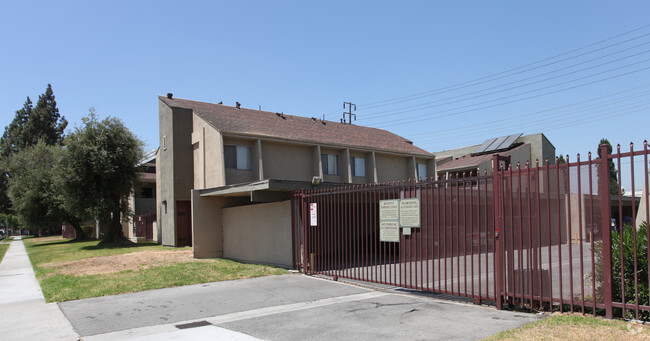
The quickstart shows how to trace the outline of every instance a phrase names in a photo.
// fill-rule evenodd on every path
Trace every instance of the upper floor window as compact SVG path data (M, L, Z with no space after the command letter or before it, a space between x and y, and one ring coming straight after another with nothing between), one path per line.
M225 168L234 169L247 170L251 170L251 148L246 146L224 145L224 154Z
M360 177L364 177L366 176L365 171L365 158L364 158L352 156L350 158L350 164L352 176Z
M417 163L417 178L420 179L425 179L427 175L427 165L423 163Z
M338 164L338 155L330 154L321 154L321 159L323 171L323 174L328 175L339 175Z

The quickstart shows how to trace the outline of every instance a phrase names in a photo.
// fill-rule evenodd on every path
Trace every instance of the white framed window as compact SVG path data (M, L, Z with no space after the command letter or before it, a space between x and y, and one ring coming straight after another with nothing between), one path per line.
M352 176L360 177L364 177L366 176L365 169L365 158L364 158L352 156L350 158L350 164Z
M417 163L417 177L418 179L422 179L426 178L427 174L427 165L423 163Z
M323 171L323 174L328 175L339 175L338 159L338 155L330 154L321 154L321 159Z
M246 146L224 145L224 156L225 168L233 169L246 170L251 170L251 148Z

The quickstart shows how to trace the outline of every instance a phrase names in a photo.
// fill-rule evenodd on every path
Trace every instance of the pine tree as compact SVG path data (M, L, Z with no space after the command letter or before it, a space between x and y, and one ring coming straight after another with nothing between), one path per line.
M617 171L614 163L612 159L608 159L609 178L610 186L610 195L619 195L619 184L617 178L618 171ZM607 146L608 154L611 154L613 149L610 143L606 138L601 138L597 151L599 160L601 157L601 152L600 145L606 144Z
M48 84L45 93L40 95L35 108L29 96L22 108L16 111L16 115L13 120L5 129L0 141L0 212L10 213L11 205L7 196L8 184L10 176L5 165L8 159L13 155L20 151L37 144L39 140L43 140L46 145L61 145L64 137L64 131L67 126L67 120L59 114L51 84Z

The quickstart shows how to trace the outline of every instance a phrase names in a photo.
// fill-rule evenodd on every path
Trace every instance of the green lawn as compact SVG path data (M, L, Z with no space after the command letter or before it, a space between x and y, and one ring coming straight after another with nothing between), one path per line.
M98 241L76 242L61 239L57 240L48 240L40 237L24 241L31 261L47 302L63 301L161 288L235 279L284 274L289 273L283 269L267 266L244 264L222 259L199 261L187 259L169 264L151 264L117 272L93 274L62 274L65 267L77 266L75 261L88 260L95 257L112 256L133 253L132 257L142 257L148 251L179 253L191 248L171 248L153 244L141 244L131 247L106 247L98 245ZM72 262L59 266L52 266L60 262ZM87 264L85 270L89 270Z
M607 320L599 317L585 316L574 314L558 314L551 315L546 318L519 328L505 331L485 339L490 341L503 340L571 340L579 341L586 340L593 341L600 340L604 341L627 340L650 340L650 327L639 325L635 323L619 320Z
M0 243L0 261L1 263L3 259L6 252L7 252L9 245L9 243Z

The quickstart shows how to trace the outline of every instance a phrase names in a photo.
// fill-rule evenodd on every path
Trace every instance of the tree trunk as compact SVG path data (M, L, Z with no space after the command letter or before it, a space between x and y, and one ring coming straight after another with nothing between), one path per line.
M70 223L74 228L75 232L75 236L74 241L82 241L87 239L87 236L83 229L81 228L80 224L76 223Z
M112 218L105 235L103 239L99 244L111 244L130 245L135 244L128 239L128 238L124 236L122 229L121 220L121 213L119 209L112 212Z

